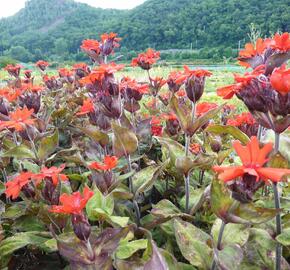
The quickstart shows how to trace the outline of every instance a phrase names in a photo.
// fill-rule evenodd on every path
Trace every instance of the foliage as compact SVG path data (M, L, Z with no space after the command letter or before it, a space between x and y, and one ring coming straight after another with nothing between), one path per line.
M142 70L136 78L129 77L124 65L109 61L122 40L114 33L104 33L99 40L84 39L80 47L93 64L76 63L70 68L61 68L52 72L51 63L41 60L36 62L34 70L25 70L20 64L9 64L3 69L6 79L0 89L0 171L0 268L30 269L31 261L49 269L62 268L93 270L126 269L181 269L275 269L289 269L289 185L286 178L290 173L288 160L279 150L281 141L289 135L289 70L284 64L289 59L290 37L289 33L277 34L270 39L258 39L260 46L249 44L240 53L241 64L251 66L253 70L242 75L236 73L233 84L218 89L217 94L225 98L239 98L243 108L217 101L207 89L215 87L205 81L217 75L202 69L191 69L187 66L171 72L165 77L165 68L153 71L161 53L152 49L133 57L133 68ZM60 37L55 41L58 53L65 55L69 49L65 44L66 39ZM275 130L275 145L265 141L266 133ZM34 27L32 22L25 27Z

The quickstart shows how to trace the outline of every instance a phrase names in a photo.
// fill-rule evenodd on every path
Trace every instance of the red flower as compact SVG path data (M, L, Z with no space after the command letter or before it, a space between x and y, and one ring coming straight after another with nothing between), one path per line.
M3 69L6 70L11 76L18 77L19 77L20 71L20 70L22 67L22 66L18 64L14 65L13 64L9 64Z
M263 53L267 47L267 43L261 38L258 38L256 42L256 44L248 43L245 45L245 49L240 51L239 53L239 57L246 58L251 58L257 55L259 55L263 54Z
M33 125L35 120L30 118L33 113L34 110L33 109L29 110L25 107L26 108L20 109L21 108L16 109L16 111L9 114L9 116L10 120L6 121L0 121L0 130L5 129L3 128L14 129L17 131L22 131L24 130L26 125Z
M73 65L73 70L75 70L75 71L79 69L84 70L82 71L87 71L88 67L86 63L77 63Z
M88 40L83 40L82 45L80 46L82 50L90 55L92 52L97 55L101 54L100 53L100 44L97 40L87 39Z
M24 74L26 77L26 78L30 79L31 78L32 70L26 70L25 69Z
M42 60L38 60L40 61L36 62L35 66L39 68L43 71L45 71L45 70L50 64L47 62Z
M135 91L139 93L140 94L148 94L148 88L149 88L147 84L142 84L135 81L137 80L132 79L129 77L123 77L119 86L121 91L125 91L129 89L133 91Z
M286 66L282 66L284 67L277 68L275 69L270 78L270 81L273 88L281 94L283 95L287 95L290 91L290 69L286 69Z
M151 134L154 136L162 136L162 127L161 122L159 118L155 116L153 116L151 122Z
M123 64L119 64L119 65L113 62L114 63L106 64L101 64L98 68L93 70L89 75L81 79L80 82L83 84L93 84L98 81L101 82L107 76L112 75L116 72L124 68L124 66Z
M45 167L42 168L40 172L41 173L35 174L33 178L36 180L37 184L42 180L46 178L47 178L51 179L53 184L56 186L59 180L63 181L67 181L68 179L68 178L65 174L61 174L65 167L65 164L63 164L58 168L54 166L49 168Z
M275 34L271 43L270 42L270 47L274 49L278 50L282 52L286 52L290 50L290 36L288 32L286 32L280 35L279 33L277 33Z
M114 53L113 49L118 47L121 45L118 43L121 39L122 38L117 38L117 34L112 32L109 34L105 33L101 35L101 45L100 45L102 53L105 55L110 55L108 54Z
M227 125L236 126L238 127L244 125L254 125L256 122L251 113L247 112L245 112L243 113L235 116L235 119L230 119L227 121Z
M184 68L184 74L188 77L194 76L197 77L209 77L213 74L212 73L206 70L200 69L190 70L188 66L185 65Z
M50 208L50 212L68 214L81 214L83 209L84 209L88 201L94 194L92 190L91 190L87 187L85 187L83 191L83 195L82 196L80 192L75 192L70 195L66 194L62 194L59 199L61 204L62 205L53 205L51 209Z
M6 197L11 197L12 199L16 199L19 195L21 191L22 187L29 183L31 180L31 178L34 174L30 172L22 172L12 180L5 183L6 189L5 191Z
M101 170L105 171L110 170L116 167L118 162L118 158L115 156L105 156L103 162L104 163L94 162L89 165L89 168L96 170Z
M185 81L187 77L182 71L175 71L171 72L167 80L167 83L170 91L177 92L181 86Z
M178 97L182 97L186 96L186 93L184 89L180 89L180 90L176 92L176 93Z
M262 74L263 74L264 70L264 66L262 65L263 66L259 66L256 68L251 72L247 72L242 76L238 74L234 74L234 78L236 83L227 86L221 87L217 89L217 95L222 97L225 99L230 99L237 93L242 89L251 83L252 80Z
M76 115L82 115L87 114L91 112L94 112L94 105L92 99L88 98L84 100L83 103L83 104L79 111Z
M0 97L4 97L5 98L10 102L12 102L16 100L21 94L22 93L20 89L16 88L17 89L11 88L2 88L4 89L0 89Z
M59 76L62 77L69 77L73 75L71 71L65 68L62 68L58 70Z
M44 87L39 85L33 85L30 83L24 83L26 84L22 84L21 89L23 92L30 91L36 93L40 92L44 90Z
M152 65L160 58L160 52L154 50L150 48L144 53L139 54L137 58L132 59L132 66L138 66L142 68L143 69L147 70L151 69Z
M201 146L197 143L194 143L190 144L189 148L192 153L195 154L199 154L197 153L201 152Z
M208 102L202 102L204 103L199 103L196 107L196 116L201 116L210 110L216 108L217 106L217 104Z
M235 150L239 156L242 162L241 166L224 167L222 166L214 166L213 168L219 175L219 179L225 181L225 182L233 180L246 174L256 177L256 181L262 180L266 182L269 180L276 182L281 181L282 177L286 175L290 174L290 169L269 168L263 167L268 160L267 158L268 154L272 151L273 147L273 143L266 143L261 149L259 146L259 142L257 137L251 137L251 139L246 146L242 146L239 141L235 141L233 144Z

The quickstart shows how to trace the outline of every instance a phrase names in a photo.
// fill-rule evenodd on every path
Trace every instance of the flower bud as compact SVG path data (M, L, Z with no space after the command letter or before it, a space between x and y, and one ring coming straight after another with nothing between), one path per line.
M91 227L89 223L87 218L85 217L83 213L79 214L73 214L72 217L72 223L74 232L79 239L85 241L89 238L91 231Z
M200 77L192 76L188 78L185 84L185 89L188 97L192 102L196 103L201 97L204 91L205 81L205 77Z

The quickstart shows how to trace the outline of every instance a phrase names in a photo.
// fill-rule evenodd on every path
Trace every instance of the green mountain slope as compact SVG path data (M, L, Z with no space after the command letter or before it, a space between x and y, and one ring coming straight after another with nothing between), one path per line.
M274 1L270 0L259 1L255 0L148 0L141 5L131 10L122 11L110 9L106 10L94 8L71 0L29 0L24 8L12 17L0 20L0 55L9 53L18 57L25 55L28 60L51 56L60 56L67 58L74 56L77 60L82 57L78 52L81 41L86 38L96 38L100 33L112 31L118 33L123 38L122 45L126 50L141 50L151 46L158 49L181 48L197 48L222 46L236 48L240 39L244 43L249 31L249 26L252 22L259 27L262 35L268 35L277 31L290 31L290 23L289 0Z

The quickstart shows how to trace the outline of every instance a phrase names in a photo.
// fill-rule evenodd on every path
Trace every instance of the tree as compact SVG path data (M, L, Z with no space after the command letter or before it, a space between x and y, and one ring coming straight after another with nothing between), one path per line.
M14 46L16 47L11 47L8 53L9 56L19 61L24 62L28 62L32 60L32 55L28 50L21 46Z

